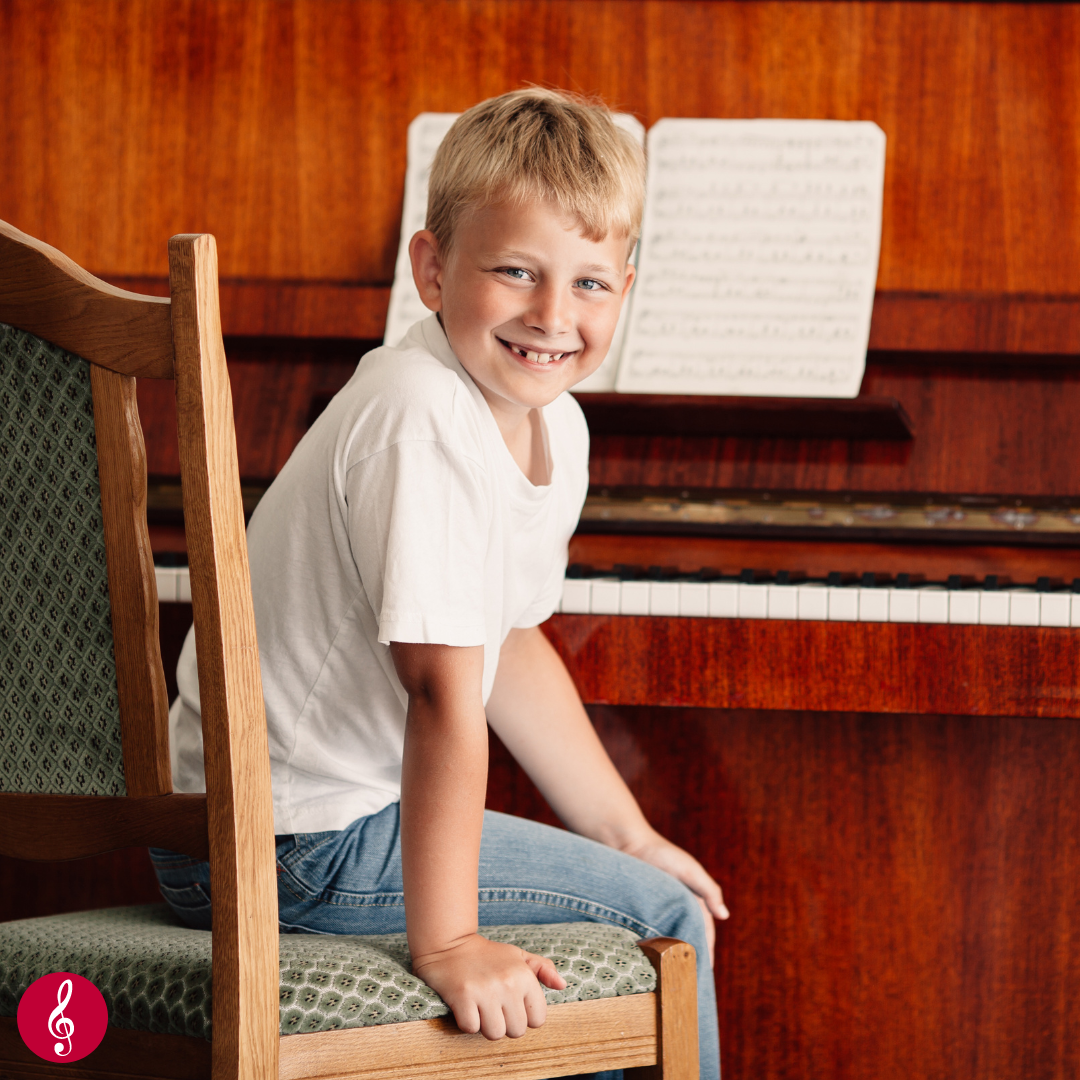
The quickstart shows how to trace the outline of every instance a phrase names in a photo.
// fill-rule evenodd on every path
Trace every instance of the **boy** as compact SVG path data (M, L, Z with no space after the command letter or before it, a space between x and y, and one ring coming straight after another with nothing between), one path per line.
M427 226L410 241L414 278L431 317L415 325L400 345L374 350L306 435L250 520L248 543L270 739L282 928L323 933L408 933L414 972L443 996L462 1030L515 1038L545 1020L544 986L564 985L550 962L477 935L477 925L595 920L688 939L698 948L702 1078L719 1076L711 974L712 917L727 918L719 887L695 860L651 829L598 741L564 666L538 627L557 606L570 538L587 491L588 435L580 409L566 391L597 368L606 353L635 270L628 260L639 232L645 170L640 150L603 108L551 91L528 89L486 101L462 115L445 138L432 167ZM539 787L571 833L484 811L489 723ZM189 635L180 661L171 732L177 791L203 789L194 635ZM209 876L185 857L153 852L164 896L190 925L209 925Z

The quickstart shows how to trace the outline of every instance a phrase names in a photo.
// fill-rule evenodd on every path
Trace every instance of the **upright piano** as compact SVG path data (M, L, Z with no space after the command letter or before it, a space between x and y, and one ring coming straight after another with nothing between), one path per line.
M733 917L718 929L716 969L724 1071L730 1079L1080 1076L1080 685L1080 283L1080 65L1080 5L1038 4L473 0L446 6L411 0L215 4L196 0L164 19L127 0L103 8L87 3L0 6L0 25L17 61L0 69L0 131L25 164L0 176L0 215L120 285L161 292L166 236L177 231L213 230L221 247L222 300L245 496L253 506L318 411L380 339L398 234L407 122L419 111L456 111L527 80L595 92L650 124L662 116L777 116L875 120L888 137L882 257L864 385L854 404L585 401L593 427L590 501L571 546L572 601L544 627L571 670L605 745L657 827L696 854L722 883ZM153 540L163 564L184 562L171 387L142 382L138 394L147 443ZM37 912L110 900L100 875L120 868L150 888L138 852L98 866L84 903L51 893L47 868L0 864L0 894L30 879ZM489 806L555 822L537 791L493 738ZM184 604L161 604L163 651L170 669L191 612ZM726 585L734 610L678 608L681 587L689 598ZM817 588L831 597L817 616L790 598ZM619 606L635 590L676 607Z

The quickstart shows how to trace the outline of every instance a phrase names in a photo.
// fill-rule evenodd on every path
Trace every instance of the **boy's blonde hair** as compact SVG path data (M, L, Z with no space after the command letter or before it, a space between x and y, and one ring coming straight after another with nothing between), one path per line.
M578 220L585 238L601 242L610 234L627 239L629 252L639 236L645 189L644 152L632 135L618 128L605 104L560 91L529 87L486 100L463 113L454 123L437 151L431 168L426 225L444 252L450 249L459 219L464 211L506 201L519 204L535 199L552 199L567 215Z

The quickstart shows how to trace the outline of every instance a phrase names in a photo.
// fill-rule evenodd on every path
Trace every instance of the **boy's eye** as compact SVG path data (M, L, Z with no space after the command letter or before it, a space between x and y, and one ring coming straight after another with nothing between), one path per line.
M607 288L603 283L595 279L581 279L576 283L578 287L588 291L598 291Z
M517 280L528 280L530 276L528 271L518 267L512 267L510 268L505 268L503 272L509 276Z

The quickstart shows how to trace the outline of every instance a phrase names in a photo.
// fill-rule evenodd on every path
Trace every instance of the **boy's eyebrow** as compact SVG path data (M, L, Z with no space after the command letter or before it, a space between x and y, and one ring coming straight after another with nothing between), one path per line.
M515 250L504 250L497 252L493 252L488 258L495 261L509 260L534 261L539 261L534 253ZM590 264L580 268L580 272L585 273L615 274L618 272L616 268L606 264Z

